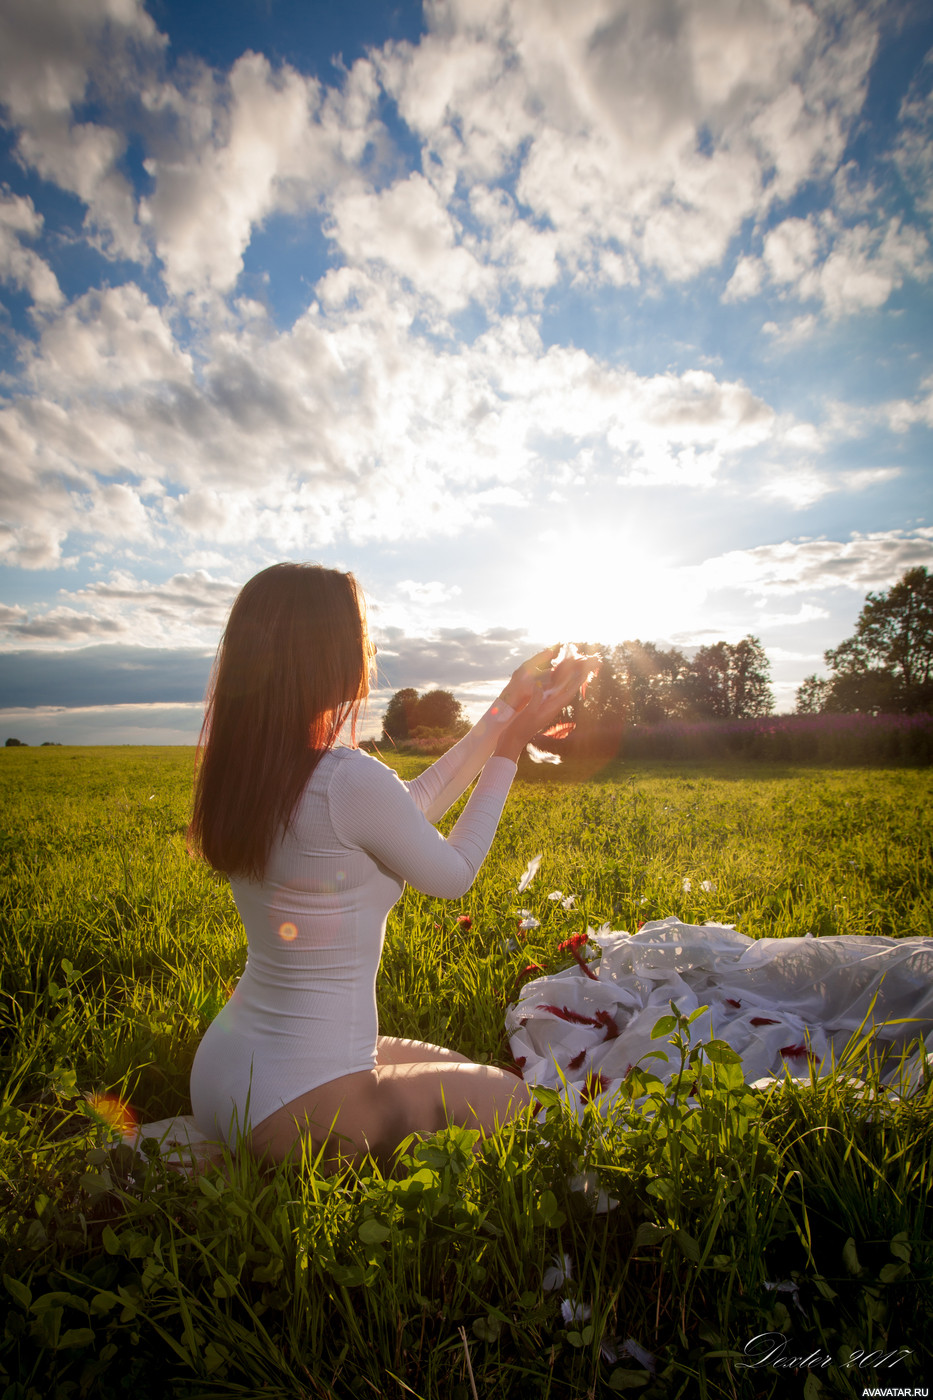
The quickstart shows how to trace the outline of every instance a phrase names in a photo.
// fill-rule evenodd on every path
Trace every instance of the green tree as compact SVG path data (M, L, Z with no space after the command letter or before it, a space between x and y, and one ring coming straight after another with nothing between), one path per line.
M388 739L396 742L407 739L415 722L413 716L419 699L418 692L412 688L405 688L396 692L389 701L383 720L383 735Z
M436 689L425 693L419 698L415 707L413 724L411 728L426 728L446 733L454 733L464 722L462 706L448 690Z
M814 673L806 677L796 692L796 699L795 712L799 714L814 714L821 713L826 707L831 690L831 684L826 678L821 678Z
M421 695L414 689L409 687L396 692L389 701L383 721L383 737L397 743L430 731L433 735L452 735L458 737L470 727L464 716L462 707L450 691L436 689Z
M622 685L627 723L637 724L654 723L675 717L681 712L683 704L682 685L688 666L685 656L676 648L665 650L650 642L637 640L624 642L612 650L612 666Z
M770 684L770 663L759 639L749 635L734 644L722 641L698 649L682 681L682 691L692 714L707 718L736 719L751 718L769 714L774 710L774 700Z
M924 566L908 570L900 581L885 592L869 593L857 620L855 633L835 648L823 653L832 673L825 709L850 712L911 712L933 709L933 578Z

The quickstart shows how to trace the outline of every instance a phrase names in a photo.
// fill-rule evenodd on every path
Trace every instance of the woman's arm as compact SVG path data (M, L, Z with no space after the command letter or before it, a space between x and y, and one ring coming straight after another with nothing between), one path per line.
M531 687L531 697L521 711L500 729L496 755L485 764L480 779L448 838L443 837L414 802L409 789L388 767L360 752L344 760L331 781L328 794L331 820L335 832L343 844L362 848L391 871L426 894L455 899L468 890L492 842L521 749L574 698L593 666L591 657L562 662Z
M330 785L328 798L333 829L343 844L362 848L381 864L425 894L446 898L457 898L468 890L491 844L516 767L514 763L499 758L487 762L478 783L450 835L446 840L414 802L407 787L389 767L361 753L341 763Z

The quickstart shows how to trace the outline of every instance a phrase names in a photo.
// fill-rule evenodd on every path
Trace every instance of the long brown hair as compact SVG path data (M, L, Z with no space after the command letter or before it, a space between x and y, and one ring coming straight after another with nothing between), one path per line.
M262 881L273 840L287 826L299 797L322 754L332 747L343 724L351 717L354 742L359 709L368 693L373 651L368 638L363 597L353 575L311 564L279 563L264 570L248 581L235 600L218 650L207 693L205 717L199 742L189 846L219 871Z

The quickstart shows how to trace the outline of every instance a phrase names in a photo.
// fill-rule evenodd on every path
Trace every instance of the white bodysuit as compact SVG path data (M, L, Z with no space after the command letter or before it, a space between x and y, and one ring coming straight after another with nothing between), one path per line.
M516 766L509 759L489 758L512 709L498 702L461 741L411 783L403 783L390 768L358 749L339 747L324 753L300 798L286 833L275 840L262 884L232 878L231 889L247 934L248 960L236 990L202 1038L191 1072L192 1110L198 1129L229 1141L307 1091L336 1078L375 1066L378 1031L375 986L389 910L408 882L426 894L456 899L470 887L493 839ZM482 768L481 778L448 839L431 825L456 801Z

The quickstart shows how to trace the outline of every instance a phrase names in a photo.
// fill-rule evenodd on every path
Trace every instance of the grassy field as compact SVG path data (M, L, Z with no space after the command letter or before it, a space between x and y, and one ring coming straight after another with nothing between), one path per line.
M184 843L194 751L162 748L21 749L0 753L3 1085L0 1118L3 1269L8 1310L0 1353L2 1400L89 1396L450 1397L718 1396L861 1395L866 1385L929 1385L933 1287L931 1208L933 1084L908 1101L863 1097L839 1080L754 1095L733 1066L697 1061L698 1096L657 1094L648 1113L621 1096L609 1118L578 1122L552 1102L544 1127L521 1122L479 1144L463 1129L408 1144L395 1169L324 1178L309 1164L262 1175L247 1160L193 1181L112 1145L112 1099L148 1120L187 1111L187 1074L199 1037L241 972L246 943L226 885L189 858ZM534 770L515 786L491 854L467 897L450 904L408 890L390 918L378 990L382 1031L448 1044L479 1060L508 1063L502 1016L530 962L554 972L568 963L558 944L587 925L628 929L665 914L733 923L750 936L861 934L928 935L933 927L933 774L928 770L873 771L643 765L593 774ZM515 887L528 858L542 851L541 871L519 900ZM541 927L520 935L517 905L532 909ZM572 912L545 898L554 888L577 895ZM421 770L423 760L397 759L403 777ZM615 1204L594 1210L601 1189Z

